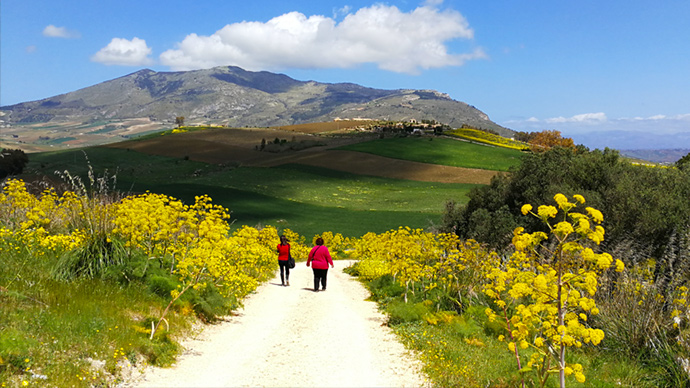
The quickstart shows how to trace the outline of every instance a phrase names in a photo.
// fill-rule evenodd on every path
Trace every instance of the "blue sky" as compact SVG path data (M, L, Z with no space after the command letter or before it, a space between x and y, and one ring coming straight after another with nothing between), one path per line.
M370 87L388 89L434 89L479 108L497 123L520 131L557 130L592 148L690 148L690 1L682 0L537 1L517 0L469 1L454 0L404 1L297 1L155 0L1 0L0 5L0 106L45 98L76 90L147 68L158 71L175 71L225 65L284 73L296 79L324 82L351 82Z

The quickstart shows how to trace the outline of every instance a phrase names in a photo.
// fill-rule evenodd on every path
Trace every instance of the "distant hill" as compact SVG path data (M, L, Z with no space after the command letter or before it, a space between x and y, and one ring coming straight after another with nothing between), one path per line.
M243 127L263 127L329 121L338 118L364 118L390 120L433 120L455 127L468 126L492 130L509 137L514 132L491 121L486 114L468 104L451 99L448 95L432 90L386 90L370 88L350 83L323 83L312 81L298 81L285 75L266 72L250 72L237 67L217 67L211 69L177 72L157 72L147 69L76 91L40 100L1 107L3 122L11 126L41 123L77 122L82 124L144 118L154 122L174 124L176 116L184 116L187 124L201 123Z
M676 162L684 156L690 154L690 149L640 149L636 150L621 150L620 153L625 156L633 158L645 160L657 163L672 164Z

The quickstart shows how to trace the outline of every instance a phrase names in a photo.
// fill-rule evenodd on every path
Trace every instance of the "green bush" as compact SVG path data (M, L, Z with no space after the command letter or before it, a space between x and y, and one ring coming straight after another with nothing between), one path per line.
M55 278L62 280L70 280L78 277L89 278L101 277L105 276L109 267L123 265L127 259L127 253L123 243L118 240L112 240L104 236L92 235L85 244L73 250L62 255L59 259L53 272Z
M404 323L408 323L422 320L427 315L431 313L431 311L425 303L408 303L399 300L395 300L388 305L386 309L389 315L389 325L396 325Z
M145 280L149 290L153 293L164 298L170 298L171 291L177 288L180 283L175 279L170 276L152 275Z
M371 293L371 299L375 301L384 301L401 296L405 291L404 287L395 281L391 275L385 275L376 279L375 279L368 283L368 287Z
M200 290L189 290L194 292L189 293L188 299L191 304L196 315L205 322L213 322L217 320L219 316L223 316L226 315L235 307L233 302L227 298L223 297L219 292L216 286L212 284L208 284ZM182 295L184 300L186 295Z

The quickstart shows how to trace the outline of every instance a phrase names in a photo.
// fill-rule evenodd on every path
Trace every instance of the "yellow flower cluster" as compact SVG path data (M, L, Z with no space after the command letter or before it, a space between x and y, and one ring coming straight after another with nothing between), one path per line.
M526 150L530 147L525 143L493 134L488 132L470 128L461 128L459 129L455 129L445 132L445 134L487 144L494 145L517 150Z
M115 224L114 234L124 237L128 246L142 251L151 258L166 258L172 261L175 272L183 283L182 290L192 287L199 289L212 282L221 289L224 295L238 301L256 288L259 283L267 279L277 268L275 249L279 241L277 230L270 226L260 229L244 226L230 235L229 215L223 207L213 204L209 196L197 196L193 205L185 205L180 201L161 194L146 193L142 195L127 197L114 206ZM302 252L307 249L302 244L292 243L293 249ZM288 230L292 239L300 241L300 236ZM174 290L172 297L177 298L184 291Z
M579 347L586 343L598 346L604 338L604 331L587 326L588 317L599 312L593 297L598 287L598 279L604 271L613 267L620 272L624 270L623 262L612 258L608 253L595 253L593 249L584 245L591 241L597 246L604 238L603 217L600 211L587 206L586 213L575 213L576 207L585 203L585 198L576 194L572 203L564 194L558 194L553 198L557 206L541 205L535 214L531 204L524 205L521 210L524 215L530 214L542 220L549 229L550 235L543 232L527 233L521 227L514 230L513 243L516 251L504 265L493 267L486 275L487 282L484 287L484 293L494 300L495 309L488 308L486 312L490 320L498 321L501 316L509 339L508 348L516 357L519 363L520 350L533 347L540 356L530 358L529 364L547 376L550 363L546 355L564 357L566 347ZM554 363L558 372L573 376L579 381L585 381L582 367L577 364L568 366L562 357Z
M30 193L25 183L21 180L7 180L0 194L0 239L1 243L0 250L11 251L17 251L18 245L35 256L42 256L49 252L58 253L75 249L83 243L86 237L86 232L78 228L74 217L84 213L83 209L75 194L69 191L58 197L54 190L45 190L39 195L34 195Z
M466 286L475 281L478 273L487 271L499 261L496 253L490 253L473 240L462 242L455 234L436 234L406 227L396 229L381 234L369 233L358 239L351 239L352 255L360 260L357 267L361 277L368 280L374 279L389 274L406 287L406 297L410 286L421 284L425 290L440 289L446 294L457 296L459 292L466 292Z
M124 198L116 202L68 191L59 196L52 190L46 190L39 195L31 194L22 180L8 180L0 195L0 251L17 253L27 251L35 257L51 252L56 254L77 249L98 234L97 238L122 240L130 253L140 252L149 258L171 264L171 269L183 283L183 290L190 287L201 288L212 282L227 296L237 301L254 290L259 283L272 275L277 267L276 247L279 242L277 230L269 226L261 229L242 227L231 234L227 210L213 203L208 196L197 196L193 205L187 205L176 199L164 195L149 193ZM292 241L293 256L306 257L309 248L303 244L304 238L287 229L285 233ZM336 242L343 240L342 236L329 234L329 240ZM175 297L184 291L180 290Z

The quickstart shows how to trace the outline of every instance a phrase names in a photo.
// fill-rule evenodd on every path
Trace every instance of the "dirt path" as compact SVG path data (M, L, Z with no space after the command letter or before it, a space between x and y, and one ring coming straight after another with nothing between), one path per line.
M368 291L358 282L341 271L349 262L335 261L336 268L328 271L328 291L316 293L312 291L313 277L311 269L300 263L290 272L291 287L281 287L279 276L263 285L245 302L245 308L227 322L209 327L196 339L184 343L186 350L173 368L149 368L142 378L130 386L144 387L425 387L425 379L419 372L420 364L397 340L394 334L384 324L385 318L377 309L375 303L367 301Z

